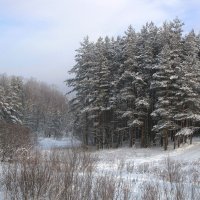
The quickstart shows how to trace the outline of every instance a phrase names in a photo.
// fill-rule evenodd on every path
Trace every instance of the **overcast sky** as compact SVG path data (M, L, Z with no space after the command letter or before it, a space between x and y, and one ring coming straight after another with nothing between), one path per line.
M130 24L138 31L146 22L152 21L159 26L166 20L172 20L177 16L186 23L183 31L187 32L193 28L198 32L200 31L200 0L0 0L0 73L6 73L9 75L19 75L27 78L34 77L39 80L44 81L50 84L56 84L60 89L65 90L65 86L63 82L69 76L68 71L73 66L74 62L75 49L79 48L80 43L87 34L91 40L95 40L100 36L113 36L122 35Z

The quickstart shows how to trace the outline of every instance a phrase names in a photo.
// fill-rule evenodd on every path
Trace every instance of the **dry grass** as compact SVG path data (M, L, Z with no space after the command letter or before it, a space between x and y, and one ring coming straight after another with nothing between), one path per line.
M4 196L6 200L62 200L136 200L199 200L200 192L200 161L190 164L177 162L168 158L158 167L146 163L139 165L130 162L126 163L123 159L118 165L115 172L111 173L99 172L96 167L99 158L94 158L92 153L86 152L81 149L58 149L43 153L36 151L29 151L21 155L20 159L12 163L5 163L3 168L2 179L2 188L5 193ZM146 179L135 178L134 174L139 175Z

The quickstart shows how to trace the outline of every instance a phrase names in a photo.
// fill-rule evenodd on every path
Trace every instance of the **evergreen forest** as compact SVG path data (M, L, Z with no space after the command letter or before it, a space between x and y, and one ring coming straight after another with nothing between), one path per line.
M118 147L123 145L147 147L155 145L162 145L166 151L169 141L174 141L174 149L188 139L192 143L192 135L198 131L200 118L200 35L193 30L187 33L183 31L184 23L176 17L173 21L165 22L159 27L152 23L147 23L142 27L140 31L135 31L133 27L129 26L123 36L113 37L99 37L96 42L90 41L89 37L85 37L76 53L75 59L76 63L70 71L74 76L66 81L67 85L73 89L71 91L75 96L70 101L70 110L73 114L74 118L73 123L73 132L80 137L86 146L91 145L100 148L105 148Z

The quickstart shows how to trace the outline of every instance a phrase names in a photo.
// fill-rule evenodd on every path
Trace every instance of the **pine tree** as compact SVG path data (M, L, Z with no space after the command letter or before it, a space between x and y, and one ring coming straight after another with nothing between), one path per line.
M164 149L167 149L168 142L168 138L169 134L173 134L172 138L174 138L174 133L172 132L178 128L174 122L178 113L180 113L180 109L181 93L182 82L180 78L183 74L182 70L183 66L182 58L183 56L182 33L182 29L183 23L176 19L169 24L167 29L166 23L163 30L168 31L168 44L164 46L159 58L159 65L154 68L158 71L153 74L154 82L153 80L151 84L151 89L156 91L157 101L155 105L156 109L151 114L153 118L158 118L153 130L161 134L161 138L164 143Z
M171 92L170 83L170 78L174 75L169 62L168 63L168 59L170 55L170 50L168 46L166 45L162 51L160 55L160 63L159 65L155 67L156 71L153 75L153 80L151 83L151 89L153 93L154 91L156 98L156 102L154 106L155 108L151 114L152 117L156 124L154 126L152 131L155 131L157 136L161 136L161 142L163 145L163 139L165 143L164 146L165 150L167 147L168 132L171 127L173 123L172 121L173 113L171 102L172 98L171 93L173 90Z
M91 83L93 76L93 66L95 66L93 51L94 46L93 44L89 42L89 38L87 36L81 44L81 49L80 47L77 51L76 60L76 64L72 69L70 72L75 74L75 78L69 79L67 81L68 86L73 87L73 90L70 92L76 91L76 94L74 98L70 101L71 109L76 113L76 117L74 126L74 130L77 130L77 132L81 131L82 133L83 140L86 145L88 144L89 137L88 132L88 112L89 106L93 99L91 99L92 83Z
M135 82L136 87L137 89L136 110L136 114L137 118L136 122L138 122L138 127L140 128L141 136L141 146L144 147L150 146L151 138L152 137L150 133L150 131L152 127L152 121L150 117L150 113L152 112L152 105L154 101L154 97L151 92L150 90L150 86L151 78L153 74L153 66L156 65L157 61L157 56L160 51L160 45L158 29L152 22L151 23L147 23L142 29L140 33L138 33L137 50L137 55L138 71L137 75L138 77Z
M1 119L9 123L17 123L21 124L23 115L22 114L23 110L22 102L23 96L23 85L22 80L18 77L14 77L10 78L10 79L3 75L1 78L1 84L0 82L1 90Z
M136 78L137 69L136 56L136 48L137 36L132 26L129 26L127 32L126 30L125 35L123 39L124 45L122 54L123 58L123 63L121 64L119 69L120 77L118 80L117 86L119 91L118 101L120 102L119 109L120 110L118 118L120 124L119 129L120 132L124 135L129 135L130 145L131 147L135 142L135 131L133 127L132 128L132 123L134 119L135 104L136 94L134 83L134 82Z

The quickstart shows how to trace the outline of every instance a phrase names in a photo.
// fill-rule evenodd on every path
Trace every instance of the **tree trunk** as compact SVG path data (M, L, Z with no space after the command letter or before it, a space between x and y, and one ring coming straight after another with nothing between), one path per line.
M130 128L129 130L130 138L130 147L132 147L133 146L135 142L134 133L134 128Z
M144 127L142 127L141 130L141 147L144 147Z
M85 124L84 137L84 143L87 147L88 145L88 123L87 118L87 114L86 112L85 119Z
M187 136L184 136L184 143L187 143Z
M167 150L168 140L168 134L166 129L164 129L164 150Z
M174 137L174 150L176 147L176 137Z
M178 149L180 146L180 137L178 135Z
M160 144L162 148L163 145L163 139L164 141L163 137L163 135L160 139Z
M192 137L194 136L190 135L190 144L192 144Z
M104 150L105 146L105 128L103 128L102 131L103 131L102 136L102 147Z

